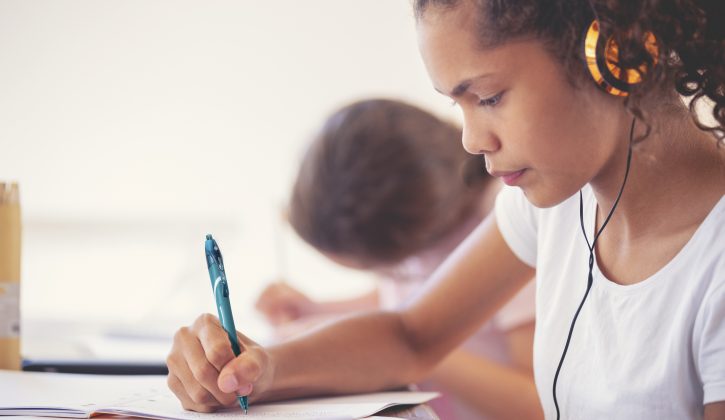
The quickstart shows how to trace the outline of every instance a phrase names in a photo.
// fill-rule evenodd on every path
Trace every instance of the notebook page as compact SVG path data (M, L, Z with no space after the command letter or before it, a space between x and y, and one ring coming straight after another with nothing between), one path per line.
M140 389L149 390L157 389L161 385L165 387L165 383L159 381L159 377L106 376L45 373L32 372L0 371L0 415L9 415L19 409L23 410L21 415L53 415L67 417L87 417L94 411L104 406L110 399L118 396L131 395Z
M391 392L337 397L292 400L283 402L252 404L247 415L242 417L246 420L266 419L271 420L294 419L355 419L369 416L391 406L401 404L416 404L428 401L436 397L436 393ZM183 410L175 396L169 391L165 389L158 392L150 393L145 395L135 394L136 399L128 399L123 402L113 404L112 408L99 410L104 413L134 415L162 419L178 419L193 420L235 418L240 419L241 410L238 406L213 413L199 413Z
M237 407L210 414L186 411L167 387L165 376L109 376L0 371L0 415L25 415L79 417L88 417L92 412L101 413L133 415L161 419L209 419L238 417L241 410ZM392 392L325 398L303 399L275 403L253 404L245 419L349 419L369 416L387 407L398 404L416 404L426 402L436 397L437 393Z

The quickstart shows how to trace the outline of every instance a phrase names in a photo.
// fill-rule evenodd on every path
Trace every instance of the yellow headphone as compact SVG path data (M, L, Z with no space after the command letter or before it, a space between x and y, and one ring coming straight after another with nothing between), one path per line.
M628 96L633 86L642 82L642 76L648 70L646 63L642 63L638 68L622 68L619 64L619 46L612 36L605 40L600 34L599 21L595 19L590 25L586 34L584 46L587 67L596 84L606 92L616 96L624 97ZM646 32L644 43L645 48L652 56L656 62L658 54L658 48L656 38L651 32Z

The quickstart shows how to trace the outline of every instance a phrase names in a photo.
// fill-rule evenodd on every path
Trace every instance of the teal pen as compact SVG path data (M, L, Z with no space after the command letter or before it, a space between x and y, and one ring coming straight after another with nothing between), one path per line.
M234 355L237 356L241 353L236 334L236 330L232 314L230 303L228 286L224 268L223 259L219 248L211 234L206 234L205 251L211 283L215 297L216 304L220 321L229 338ZM247 396L237 396L240 406L246 414L248 410L248 400Z

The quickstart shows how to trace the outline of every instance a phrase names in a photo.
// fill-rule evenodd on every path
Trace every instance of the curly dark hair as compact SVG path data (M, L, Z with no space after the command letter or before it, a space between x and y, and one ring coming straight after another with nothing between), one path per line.
M373 99L353 103L338 110L329 117L307 151L294 184L290 200L289 222L302 239L320 251L346 257L367 265L392 264L434 244L467 221L480 202L484 188L494 179L486 173L484 157L467 154L460 146L461 129L417 107L395 100Z
M568 73L579 79L586 75L582 45L586 29L593 19L599 19L602 36L612 36L619 46L620 65L625 68L636 69L643 65L647 66L643 83L636 85L624 103L632 114L646 123L646 115L640 105L641 99L655 88L672 89L689 100L689 112L699 129L711 132L722 145L725 134L725 0L414 0L415 15L419 20L430 5L447 9L455 8L461 1L471 1L479 12L477 16L477 29L481 46L495 46L512 39L532 35L544 41L552 53L564 63ZM694 110L703 102L712 108L715 125L709 126L702 122ZM654 57L645 49L644 38L649 31L657 38L658 56Z

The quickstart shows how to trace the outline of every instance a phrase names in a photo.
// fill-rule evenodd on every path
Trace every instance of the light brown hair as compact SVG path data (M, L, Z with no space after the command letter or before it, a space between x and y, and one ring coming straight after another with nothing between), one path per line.
M367 265L394 263L432 245L468 219L480 201L483 188L493 179L486 174L483 157L469 155L462 149L460 128L414 106L394 100L375 99L357 102L342 108L329 117L307 151L292 190L290 205L290 224L304 240L322 252L350 258Z

